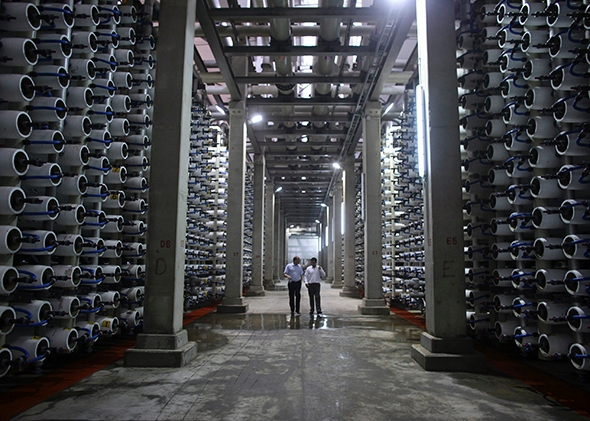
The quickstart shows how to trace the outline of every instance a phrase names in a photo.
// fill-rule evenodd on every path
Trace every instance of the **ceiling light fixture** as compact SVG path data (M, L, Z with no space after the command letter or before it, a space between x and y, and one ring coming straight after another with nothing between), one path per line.
M336 169L341 169L341 167L339 163L337 162L335 162L331 165Z
M275 193L277 193L281 191L282 191L283 188L281 186L279 187L275 190Z
M262 117L261 115L257 114L251 118L250 122L254 124L257 123L261 122L263 118Z
M385 115L393 108L394 104L393 102L389 104L388 104L384 111L383 110L383 115Z
M320 203L322 204L320 206L325 208L329 206L324 203Z
M315 222L315 223L319 224L320 222L320 221L316 219Z
M215 107L220 113L225 115L226 113L224 108L219 105L215 105Z

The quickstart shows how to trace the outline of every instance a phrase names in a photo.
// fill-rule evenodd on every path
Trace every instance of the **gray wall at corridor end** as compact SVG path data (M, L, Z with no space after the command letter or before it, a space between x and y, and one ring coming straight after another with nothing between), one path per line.
M297 255L302 259L302 263L305 267L309 262L312 257L318 257L319 239L317 235L294 235L289 235L288 244L288 254L286 257L285 265L292 261L293 256Z

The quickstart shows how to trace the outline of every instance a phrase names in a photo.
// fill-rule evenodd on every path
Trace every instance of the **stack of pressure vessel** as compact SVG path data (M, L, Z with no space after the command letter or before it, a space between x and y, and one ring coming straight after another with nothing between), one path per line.
M69 1L56 3L3 2L0 6L0 343L0 375L40 365L51 354L67 354L83 348L88 351L101 336L135 331L142 324L143 310L145 237L147 222L150 133L155 41L150 35L149 11L139 11L132 5L119 5L111 1L85 2L78 4Z
M394 179L395 166L394 159L393 134L388 126L381 142L381 169L382 177L381 181L382 211L382 264L383 286L384 297L388 300L392 299L393 275L395 263L394 249L395 245L394 240L394 216L393 205Z
M210 113L202 102L194 101L193 108L188 169L189 173L188 189L187 228L184 304L185 310L193 309L220 299L223 295L225 268L226 183L227 169L226 149L223 145L223 134L219 127L212 125Z
M588 32L590 28L589 7L579 0L517 2L513 0L497 3L481 1L462 4L465 17L457 33L464 188L464 208L467 270L467 321L469 328L478 334L494 336L544 360L568 358L577 370L590 370L588 355L590 340L590 142L586 136L590 121Z
M253 165L248 162L246 169L245 181L244 212L244 223L243 256L243 272L242 287L244 291L248 289L251 284L252 278L252 246L253 224L253 193L254 189L253 184Z
M362 183L361 172L360 169L355 174L355 285L359 291L364 291L364 224L362 198Z
M392 184L394 189L391 204L394 260L392 300L403 304L409 308L423 310L425 305L424 280L423 211L423 193L422 180L418 170L418 160L416 114L416 103L413 90L407 90L404 99L404 111L401 117L400 125L392 128L393 143L392 148Z

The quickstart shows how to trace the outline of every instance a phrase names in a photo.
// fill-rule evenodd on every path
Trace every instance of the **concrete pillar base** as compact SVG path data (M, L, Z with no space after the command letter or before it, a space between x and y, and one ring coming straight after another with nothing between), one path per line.
M197 356L197 347L195 342L188 342L188 333L184 329L173 335L161 334L139 334L137 338L136 346L125 351L124 360L125 366L132 367L183 367Z
M344 284L344 282L343 281L337 282L338 281L333 281L331 284L331 288L338 289L343 288Z
M248 296L265 296L265 291L264 287L260 286L251 286L245 295Z
M360 298L360 295L356 287L346 286L345 285L339 295L342 297Z
M358 310L360 314L365 315L389 315L390 311L389 307L385 305L384 299L371 299L363 298L362 304L358 306Z
M421 343L412 346L411 357L423 368L428 371L438 371L461 372L482 373L486 372L487 368L486 360L484 355L474 350L472 339L467 337L449 338L438 338L423 331L421 338Z

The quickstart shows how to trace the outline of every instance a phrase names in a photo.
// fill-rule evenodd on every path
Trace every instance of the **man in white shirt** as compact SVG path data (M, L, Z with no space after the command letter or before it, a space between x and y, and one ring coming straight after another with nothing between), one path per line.
M325 271L319 266L317 266L317 258L313 257L311 260L311 265L306 268L304 275L304 281L308 291L310 302L310 315L314 314L314 308L317 309L317 314L322 315L320 293L321 281L326 275Z
M288 279L289 301L291 315L300 316L301 287L303 273L303 269L300 263L301 259L297 256L295 256L292 263L290 263L285 267L284 276Z

